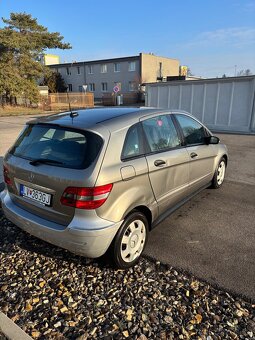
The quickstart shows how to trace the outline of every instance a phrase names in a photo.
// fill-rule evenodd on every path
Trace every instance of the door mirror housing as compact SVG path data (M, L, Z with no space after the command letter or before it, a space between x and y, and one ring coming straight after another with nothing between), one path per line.
M217 144L221 141L220 140L218 137L214 136L207 136L209 137L205 137L205 142L207 145L212 144Z

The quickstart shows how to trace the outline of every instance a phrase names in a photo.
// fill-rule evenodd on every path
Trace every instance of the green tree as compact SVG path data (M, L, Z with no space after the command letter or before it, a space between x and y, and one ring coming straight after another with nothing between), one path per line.
M47 28L37 23L37 19L31 17L31 15L26 13L10 13L10 19L2 19L5 25L0 31L0 95L5 96L10 103L12 97L21 96L26 98L35 103L38 99L38 94L37 83L38 79L50 74L50 69L38 62L39 56L48 49L56 48L63 49L71 49L70 44L62 42L63 38L58 32L49 32Z
M62 92L66 92L67 86L63 78L60 73L56 72L52 72L51 74L45 76L43 81L39 84L48 86L50 94L51 93Z

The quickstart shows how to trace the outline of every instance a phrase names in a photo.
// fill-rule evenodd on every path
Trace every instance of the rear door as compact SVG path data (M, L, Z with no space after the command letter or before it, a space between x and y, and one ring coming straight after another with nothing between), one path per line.
M214 145L205 143L205 138L208 134L205 128L198 121L187 115L183 114L174 114L175 117L181 129L186 147L189 155L190 166L189 177L190 193L194 192L205 185L206 185L212 180L213 174L214 161L217 154L217 147Z
M47 124L31 124L26 128L10 151L5 160L5 164L8 170L12 182L8 186L8 191L13 202L29 212L54 222L64 225L68 225L72 219L75 211L75 207L63 206L60 201L62 194L67 187L75 187L94 186L97 173L96 169L93 163L102 148L103 142L102 138L98 135L88 131L78 130Z
M162 115L156 115L146 119L147 118L141 119L145 138L147 145L147 150L146 157L148 164L149 172L149 176L152 188L159 207L159 213L161 214L173 206L187 195L188 191L189 169L189 156L186 150L182 145L181 139L176 129L170 114L164 114Z

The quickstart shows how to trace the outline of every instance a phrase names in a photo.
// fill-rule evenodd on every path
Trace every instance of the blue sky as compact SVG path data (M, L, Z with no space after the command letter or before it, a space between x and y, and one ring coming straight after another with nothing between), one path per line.
M169 0L111 1L93 0L75 0L71 1L63 0L44 0L40 1L30 0L0 0L0 17L9 17L10 12L26 12L37 18L39 23L47 27L51 31L57 31L61 33L67 42L72 43L72 50L58 51L50 51L60 55L62 62L69 61L80 61L134 55L144 52L152 52L157 55L165 56L179 59L182 65L188 65L194 74L208 77L221 76L224 72L231 77L235 74L235 64L237 71L249 68L255 75L255 0L184 0L180 2ZM1 20L0 27L4 26Z

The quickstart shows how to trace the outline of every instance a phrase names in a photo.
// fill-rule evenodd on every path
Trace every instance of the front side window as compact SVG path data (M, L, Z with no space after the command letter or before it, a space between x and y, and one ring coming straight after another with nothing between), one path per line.
M68 91L71 92L72 92L72 84L68 84Z
M93 74L93 67L94 66L90 65L88 67L88 74Z
M51 165L67 168L74 168L79 169L88 167L96 158L102 146L103 142L102 138L98 136L98 135L88 131L81 131L56 127L49 124L49 126L37 124L35 125L28 125L18 139L13 147L9 152L15 156L26 159L30 161L41 161Z
M169 115L161 115L156 117L150 118L142 122L143 128L147 139L150 152L156 152L168 150L174 148L181 146L181 141L179 137L175 127Z
M205 138L206 136L204 127L198 122L190 117L183 115L177 114L175 116L180 125L181 128L184 136L185 142L186 145L203 144L204 144Z
M136 69L136 65L135 61L131 61L133 62L129 62L129 71L135 71Z
M83 88L81 84L78 88L79 90L79 92L83 92Z
M101 67L101 73L107 73L107 64L102 64Z
M71 71L69 67L66 67L66 73L67 75L71 75Z
M77 74L80 75L81 73L80 67L77 67Z
M126 137L124 144L121 158L124 159L132 158L140 155L143 154L142 147L140 142L139 133L139 124L134 124L136 125L131 126L128 131Z

